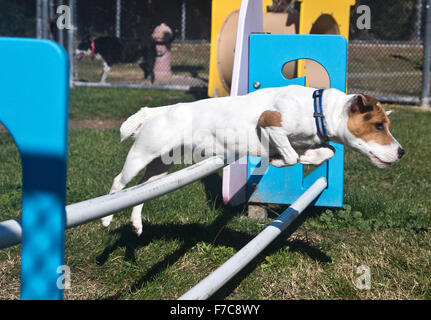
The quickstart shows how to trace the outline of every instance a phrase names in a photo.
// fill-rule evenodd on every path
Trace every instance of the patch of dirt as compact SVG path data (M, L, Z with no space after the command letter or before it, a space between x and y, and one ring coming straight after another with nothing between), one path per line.
M125 120L126 119L122 120L69 120L69 128L70 130L79 129L94 129L98 130L105 129L119 128L121 125Z

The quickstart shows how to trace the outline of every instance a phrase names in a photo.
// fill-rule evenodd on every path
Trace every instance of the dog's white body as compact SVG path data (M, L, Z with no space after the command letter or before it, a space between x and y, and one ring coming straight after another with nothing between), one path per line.
M142 182L150 181L167 174L171 164L162 159L174 150L190 150L196 155L204 151L206 157L214 154L247 155L269 157L278 156L269 163L277 167L290 166L297 163L318 165L331 158L335 154L318 135L314 117L313 93L316 89L293 85L285 87L262 89L244 96L215 98L155 108L143 108L124 122L121 128L121 140L134 135L135 141L128 155L122 171L114 180L111 192L117 191L125 187L142 169L147 168ZM399 159L400 144L391 136L391 143L382 145L373 141L363 141L348 129L349 107L357 95L347 95L337 89L328 89L323 91L322 104L328 138L332 141L349 146L365 155L378 166L383 167ZM138 236L142 231L141 213L142 204L133 209L131 222ZM101 219L104 226L109 225L112 215ZM294 148L307 149L300 157Z

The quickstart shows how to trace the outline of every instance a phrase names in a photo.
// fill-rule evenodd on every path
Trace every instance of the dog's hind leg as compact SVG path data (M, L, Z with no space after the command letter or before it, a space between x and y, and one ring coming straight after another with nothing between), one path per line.
M139 184L150 182L158 179L162 177L167 175L172 164L167 164L163 163L161 157L160 157L153 160L146 168L145 174ZM133 207L130 221L134 231L138 237L142 234L142 220L141 216L143 207L143 203Z
M145 168L148 164L152 162L157 156L149 155L145 156L140 152L136 151L135 145L133 145L128 154L122 170L120 174L115 177L111 188L110 193L113 193L121 190L134 178L138 175L141 170ZM113 216L112 214L101 219L103 227L107 227L111 223Z

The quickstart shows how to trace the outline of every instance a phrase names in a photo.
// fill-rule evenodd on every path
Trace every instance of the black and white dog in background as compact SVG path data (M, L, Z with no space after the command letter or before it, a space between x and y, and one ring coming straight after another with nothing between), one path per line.
M91 56L103 63L103 71L101 79L101 82L105 82L112 65L118 63L138 63L144 73L144 79L150 77L152 84L154 81L154 65L157 54L156 49L156 43L150 36L146 35L139 39L121 39L114 37L106 36L93 39L88 36L79 44L75 52L76 57L79 62L84 56Z

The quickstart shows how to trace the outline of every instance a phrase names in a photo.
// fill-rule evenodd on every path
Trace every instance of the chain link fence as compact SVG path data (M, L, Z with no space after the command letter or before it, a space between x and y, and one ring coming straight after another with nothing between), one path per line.
M79 47L81 42L89 36L94 42L95 54L91 54L80 60L74 62L74 84L80 86L125 86L130 87L191 90L198 89L205 91L208 84L210 46L209 41L210 19L210 1L171 0L165 1L120 1L116 0L92 1L76 0L76 20L75 47ZM120 45L111 50L117 57L106 57L104 48L98 47L98 39L109 37L107 46L111 48L117 43L112 39L113 35L119 39ZM132 50L142 50L143 57L127 56L126 47L135 39L144 40L146 48L132 46ZM154 76L145 77L144 67L139 63L149 64L147 68L154 71ZM101 81L106 69L106 63L110 64L106 75L106 84ZM110 63L109 59L115 62Z
M348 58L348 90L352 93L367 93L388 102L396 102L419 103L422 86L422 77L425 0L419 0L386 1L380 0L359 0L351 11L350 36ZM358 20L362 11L357 9L362 5L366 5L370 9L371 19L370 29L358 27Z
M85 57L80 60L72 59L73 69L72 75L75 85L92 86L115 86L189 90L193 89L206 90L208 83L210 50L211 0L166 0L162 1L150 0L37 0L21 2L10 0L0 0L0 36L18 36L33 37L37 36L36 25L43 23L47 18L49 34L41 37L51 37L73 51L89 36L94 40L100 37L114 37L125 43L128 39L151 38L156 27L164 23L168 26L174 38L173 42L157 40L154 66L155 76L153 83L150 76L144 80L144 73L139 64L124 60L111 64L105 83L100 83L107 58L91 54L91 45ZM419 104L421 95L424 57L425 0L357 0L356 5L351 8L350 31L348 53L348 93L364 93L377 96L381 101ZM61 13L56 11L61 4L74 6L72 21L74 28L72 33L67 30L56 30L54 23ZM361 5L370 8L371 22L369 28L361 28L358 23L362 16ZM37 3L48 3L47 10L38 8ZM36 17L37 9L42 17L40 22Z
M162 61L165 65L160 66L163 72L157 73L153 82L149 78L145 79L143 71L137 63L118 63L111 66L105 84L99 82L103 73L103 61L88 56L76 63L74 69L74 79L75 85L82 86L97 86L98 82L102 86L108 86L113 85L129 87L177 89L190 90L200 88L204 91L208 84L208 66L210 46L207 41L192 42L186 41L174 41L170 47L170 53L171 59Z

